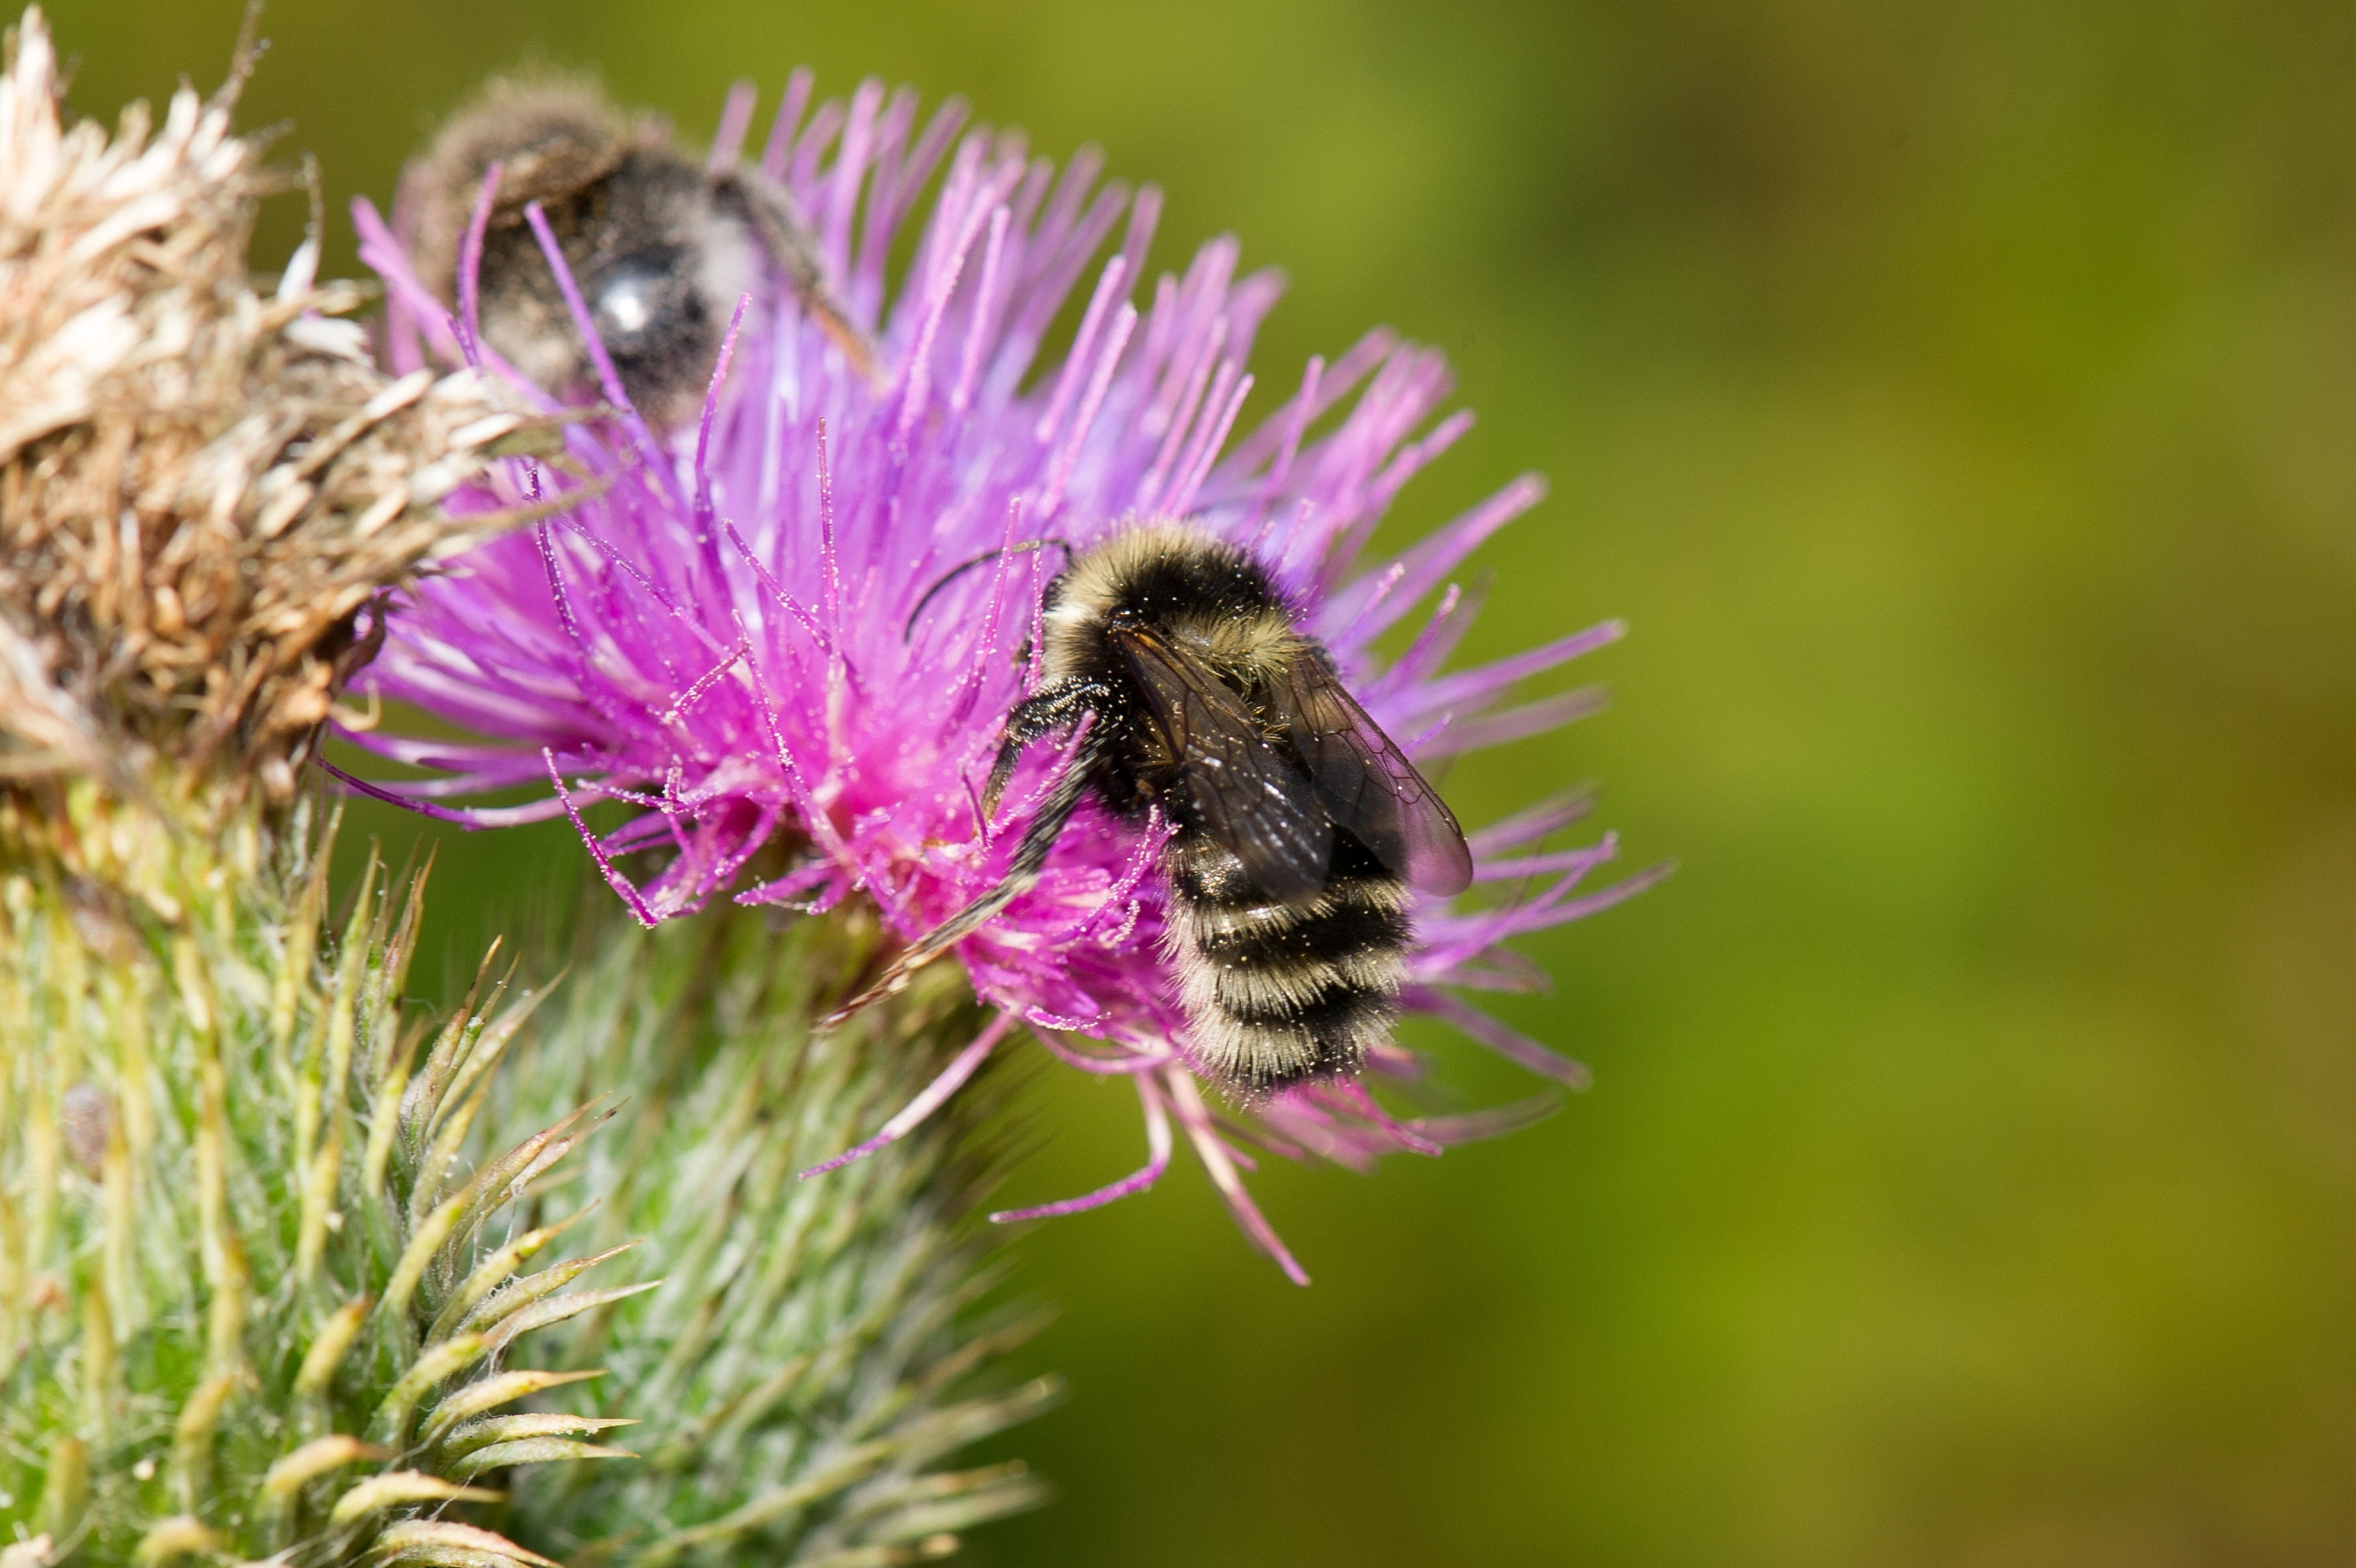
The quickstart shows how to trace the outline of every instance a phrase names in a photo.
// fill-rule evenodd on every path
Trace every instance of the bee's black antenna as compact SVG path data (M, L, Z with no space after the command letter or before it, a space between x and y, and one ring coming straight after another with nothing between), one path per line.
M1005 555L1030 553L1050 545L1062 549L1066 553L1067 564L1076 553L1070 543L1060 538L1050 537L1026 542L1009 547L993 548L958 564L929 586L911 611L904 629L904 643L911 639L916 623L928 604L947 586L964 573Z

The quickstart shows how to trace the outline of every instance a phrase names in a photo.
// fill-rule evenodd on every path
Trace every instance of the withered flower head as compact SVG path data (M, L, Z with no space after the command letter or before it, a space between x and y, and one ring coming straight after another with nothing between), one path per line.
M9 35L0 84L0 789L90 776L120 787L163 763L187 789L209 782L241 797L249 780L284 799L345 667L361 650L370 601L424 564L478 542L507 518L446 518L436 503L528 424L473 372L388 379L374 367L358 326L333 318L366 297L359 285L316 282L317 226L268 294L248 275L245 257L257 201L293 183L230 125L241 67L210 100L184 86L155 127L143 103L127 110L112 137L96 123L61 124L57 55L37 8Z

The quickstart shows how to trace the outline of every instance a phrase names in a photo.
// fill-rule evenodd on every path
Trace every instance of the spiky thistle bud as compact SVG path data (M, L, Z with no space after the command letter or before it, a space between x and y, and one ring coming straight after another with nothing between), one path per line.
M0 1519L31 1563L154 1563L224 1553L303 1563L378 1561L533 1560L489 1530L436 1515L450 1503L495 1504L501 1494L473 1483L487 1470L525 1462L620 1455L588 1439L616 1422L573 1418L536 1428L530 1453L499 1449L502 1406L583 1374L531 1369L519 1359L521 1336L629 1293L570 1288L578 1266L521 1273L555 1227L512 1232L508 1211L587 1135L592 1115L577 1107L477 1163L462 1158L495 1067L538 999L472 995L429 1041L398 1017L401 986L418 929L422 878L391 898L372 858L348 922L324 956L325 854L292 869L229 862L183 839L163 853L181 908L174 921L87 885L61 886L10 872L0 918L10 959L0 975Z
M766 912L721 908L643 933L602 907L549 1014L510 1063L487 1120L487 1146L503 1145L601 1089L629 1086L617 1129L584 1147L582 1185L602 1206L552 1251L593 1259L636 1237L646 1244L614 1265L659 1287L562 1327L563 1364L605 1365L611 1375L562 1391L575 1414L644 1417L628 1439L643 1463L551 1468L517 1478L512 1532L572 1563L822 1563L885 1565L944 1554L967 1526L1032 1504L1039 1489L1020 1464L943 1469L957 1449L1036 1412L1055 1389L991 1379L991 1362L1040 1325L1036 1308L971 1309L998 1279L974 1208L1001 1165L989 1083L878 1156L822 1183L795 1179L858 1128L896 1111L991 1025L947 973L838 1031L812 1029L883 942L873 918L804 921L778 934Z

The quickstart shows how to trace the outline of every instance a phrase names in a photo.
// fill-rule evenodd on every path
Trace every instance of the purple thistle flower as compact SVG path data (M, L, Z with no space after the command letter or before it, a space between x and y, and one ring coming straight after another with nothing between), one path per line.
M482 546L417 592L364 682L489 738L480 746L355 735L376 753L442 776L373 790L471 826L569 814L615 892L648 925L723 897L821 912L862 893L904 939L917 937L988 889L1062 759L1057 746L1034 746L991 823L977 800L1007 714L1034 681L1040 593L1059 562L1036 541L1080 548L1135 520L1183 517L1254 552L1289 591L1373 718L1422 764L1537 733L1592 710L1592 690L1503 706L1515 683L1619 638L1612 621L1475 670L1440 672L1476 607L1447 578L1473 548L1540 498L1539 481L1522 478L1392 560L1359 570L1358 554L1398 488L1470 427L1462 412L1419 432L1450 387L1441 358L1376 330L1333 362L1312 359L1292 398L1238 439L1250 341L1281 287L1272 272L1237 277L1237 243L1218 238L1138 304L1159 192L1097 183L1100 158L1083 151L1057 176L1015 133L967 132L955 102L918 129L915 97L871 82L801 121L811 82L797 73L760 162L805 214L842 301L882 345L883 378L860 376L774 275L737 308L699 425L659 437L626 410L571 430L572 477L515 461L472 497L482 509L533 503L545 487L570 487L577 504L530 532ZM1076 1212L1145 1188L1167 1167L1176 1122L1251 1239L1306 1283L1241 1186L1242 1144L1354 1165L1505 1131L1551 1109L1551 1096L1472 1115L1396 1121L1355 1080L1282 1092L1237 1121L1213 1112L1188 1066L1184 1015L1162 960L1158 822L1139 832L1087 805L1033 888L958 950L978 997L999 1015L925 1094L841 1163L903 1135L965 1080L1020 1023L1061 1060L1137 1086L1151 1158L1137 1174L1083 1197L993 1219ZM1450 989L1527 989L1544 978L1504 943L1627 898L1662 871L1581 892L1615 844L1536 851L1586 808L1567 794L1470 835L1479 881L1515 886L1503 903L1421 902L1404 1007L1430 1014L1533 1071L1576 1087L1585 1070L1474 1008ZM466 282L456 319L413 276L402 242L361 202L362 254L389 285L388 354L395 369L485 357ZM1117 231L1063 362L1037 364L1049 324ZM941 159L948 168L899 287L886 287L885 257ZM1399 658L1380 665L1373 641L1435 592L1439 601ZM546 779L551 795L524 807L473 808L441 802ZM740 86L724 118L715 167L738 156L751 91ZM776 843L794 851L783 875L739 886L754 853ZM592 833L580 808L599 800L637 808L619 829ZM1370 1058L1373 1071L1412 1080L1418 1058L1394 1045ZM619 862L636 853L659 864L635 881Z

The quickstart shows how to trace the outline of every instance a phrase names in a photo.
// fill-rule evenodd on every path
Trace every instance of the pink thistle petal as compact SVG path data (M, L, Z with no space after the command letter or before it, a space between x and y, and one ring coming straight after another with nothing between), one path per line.
M1148 819L1128 865L1107 891L1104 897L1085 919L1056 933L1054 940L1060 943L1075 942L1098 929L1108 910L1122 907L1155 861L1162 847L1167 843L1171 832L1157 806L1149 809Z
M960 224L958 240L941 270L942 275L931 290L931 298L909 360L905 389L895 432L896 438L905 444L925 405L930 387L930 368L933 347L965 265L967 256L986 216L979 202L970 220Z
M1126 264L1123 258L1116 257L1105 267L1083 319L1050 403L1034 427L1034 439L1044 446L1055 435L1077 382L1087 367L1098 331L1123 278Z
M365 795L433 819L446 822L469 831L522 824L547 820L564 812L564 804L559 798L510 808L451 808L439 805L352 775L323 758L317 765L332 777Z
M1188 466L1166 503L1169 513L1182 516L1189 513L1215 458L1224 445L1256 381L1252 375L1243 374L1236 381L1194 461Z
M973 1074L1018 1020L1011 1014L1001 1014L952 1059L936 1079L872 1137L838 1155L799 1172L799 1178L807 1180L841 1167L871 1155L906 1135L935 1113Z
M787 875L744 890L735 895L734 901L740 905L785 904L836 875L836 867L827 861L801 867Z
M1519 1066L1581 1090L1592 1085L1592 1072L1583 1064L1555 1052L1446 993L1430 989L1418 989L1406 999L1418 1010L1432 1015Z
M1192 1075L1170 1070L1162 1078L1175 1105L1179 1118L1215 1187L1246 1236L1297 1285L1306 1286L1312 1282L1251 1199L1236 1168L1241 1156L1220 1138Z
M1301 390L1279 414L1284 431L1277 454L1259 487L1254 508L1255 515L1266 520L1251 540L1255 554L1263 551L1275 521L1269 510L1289 477L1313 410L1325 367L1323 356L1312 356L1305 367ZM1239 451L1232 460L1249 466L1245 453Z
M1373 1099L1362 1082L1353 1079L1343 1079L1333 1085L1333 1091L1345 1101L1365 1120L1389 1135L1402 1149L1432 1157L1438 1157L1443 1151L1440 1144L1421 1136L1417 1131L1393 1119Z
M1555 794L1517 813L1468 835L1468 843L1477 859L1544 838L1592 814L1596 796L1590 786L1577 786Z
M642 926L651 929L661 920L629 880L621 875L600 840L589 832L561 777L553 752L542 751L553 789L564 811L594 859L602 876L622 899Z
M1208 337L1195 354L1176 406L1168 415L1166 432L1138 492L1140 511L1151 515L1173 467L1178 461L1182 446L1194 430L1196 413L1228 329L1227 318L1223 315L1214 319Z
M790 76L759 161L759 167L772 179L784 180L795 136L815 86L815 73L806 67L796 70Z
M1512 880L1566 874L1574 881L1593 866L1616 856L1617 839L1609 835L1600 843L1584 848L1512 859L1481 861L1475 868L1476 882Z
M540 202L527 203L524 215L556 279L574 325L588 349L605 398L619 413L631 439L652 471L669 473L649 431L626 395L609 354Z
M1456 724L1421 754L1453 755L1501 745L1551 730L1601 712L1609 705L1609 693L1601 685L1589 685L1526 704Z
M1372 329L1318 377L1313 390L1305 386L1303 392L1239 444L1233 460L1248 467L1264 461L1285 440L1285 427L1280 424L1290 415L1296 418L1303 431L1339 403L1393 353L1399 344L1396 334L1386 327Z
M996 1211L988 1216L991 1222L1001 1224L1074 1214L1096 1208L1151 1187L1166 1171L1172 1151L1172 1138L1167 1113L1152 1078L1141 1076L1135 1081L1144 1109L1150 1159L1144 1167L1126 1177L1082 1196L1028 1208Z
M1035 1036L1045 1049L1060 1060L1080 1070L1104 1076L1143 1075L1174 1059L1174 1053L1149 1054L1129 1049L1109 1055L1076 1049L1057 1040L1053 1026L1044 1026Z
M1083 443L1092 425L1108 390L1116 366L1138 319L1135 310L1125 303L1116 315L1108 341L1073 424L1071 434L1054 459L1039 514L1043 520L1053 517L1064 499L1065 487L1081 456Z
M503 164L494 160L487 169L463 239L458 283L460 300L459 321L464 332L462 339L470 363L479 362L477 347L481 340L479 312L479 271L485 239L503 171Z
M990 341L992 314L1001 298L998 285L1011 212L1001 203L991 211L981 278L975 295L973 329L969 332L960 359L958 375L948 403L953 415L961 415L969 406L985 345Z
M1451 1115L1419 1118L1410 1125L1430 1140L1449 1147L1504 1136L1543 1122L1559 1112L1565 1101L1559 1091L1548 1091L1479 1111Z
M1407 571L1405 587L1390 596L1396 610L1371 628L1376 632L1442 581L1462 559L1494 532L1537 503L1544 496L1544 484L1533 477L1525 477L1478 507L1439 530L1399 557ZM1346 624L1356 618L1357 601L1365 596L1365 587L1353 585L1333 594L1324 611L1329 624Z
M748 293L738 300L716 361L701 416L693 465L698 482L694 508L698 520L708 521L712 514L708 460L712 426L718 409L721 391L726 381L728 368L745 314L753 300Z
M1512 657L1427 682L1414 693L1412 703L1400 702L1398 705L1410 714L1436 713L1453 706L1483 702L1516 682L1620 640L1627 632L1624 621L1610 620Z
M758 87L749 80L740 80L731 84L707 159L707 168L717 174L734 168L740 158L758 98Z
M1443 664L1475 618L1485 596L1485 586L1477 586L1470 595L1452 583L1443 593L1431 616L1412 644L1388 670L1368 683L1370 696L1378 698L1385 693L1408 687L1429 677ZM1404 563L1394 562L1390 570L1404 575ZM1378 607L1370 600L1367 613Z

